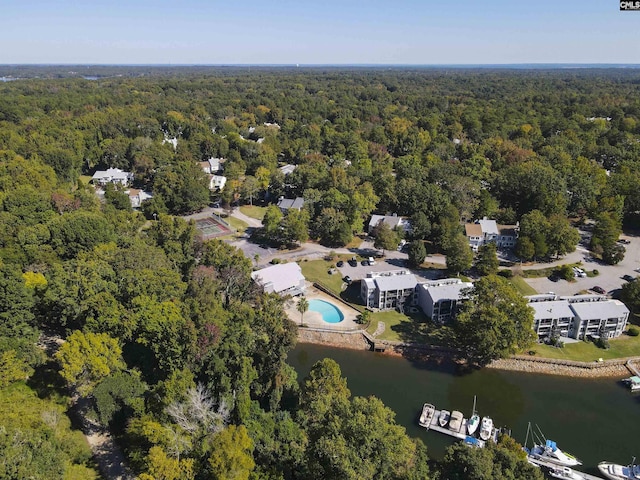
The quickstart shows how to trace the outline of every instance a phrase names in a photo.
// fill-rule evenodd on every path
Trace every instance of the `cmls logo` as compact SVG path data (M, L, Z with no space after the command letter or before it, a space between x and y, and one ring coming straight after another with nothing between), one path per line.
M620 10L623 11L640 11L640 1L629 1L621 0L620 3Z

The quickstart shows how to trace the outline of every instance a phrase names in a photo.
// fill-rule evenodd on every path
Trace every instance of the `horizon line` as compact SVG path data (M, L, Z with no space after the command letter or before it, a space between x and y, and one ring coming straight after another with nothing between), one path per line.
M21 67L25 66L34 67L66 67L70 66L93 67L121 66L126 67L293 67L297 68L310 67L488 67L541 66L560 67L564 66L575 67L595 67L599 66L612 67L640 67L640 63L623 63L617 62L613 63L593 62L529 62L507 63L382 63L78 63L74 62L52 63L34 63L0 63L0 67Z

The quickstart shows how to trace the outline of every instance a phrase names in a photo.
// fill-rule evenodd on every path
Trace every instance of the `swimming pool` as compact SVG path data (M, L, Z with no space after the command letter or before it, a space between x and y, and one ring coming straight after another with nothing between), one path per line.
M325 322L334 324L339 323L344 320L344 316L340 310L334 305L326 301L322 300L315 299L311 299L309 302L309 310L320 313L322 317Z

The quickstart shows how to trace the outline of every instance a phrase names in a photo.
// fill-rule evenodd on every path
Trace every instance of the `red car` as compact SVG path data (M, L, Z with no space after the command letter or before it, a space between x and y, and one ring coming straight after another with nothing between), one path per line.
M593 286L591 290L599 294L606 294L606 292L603 288L598 286Z

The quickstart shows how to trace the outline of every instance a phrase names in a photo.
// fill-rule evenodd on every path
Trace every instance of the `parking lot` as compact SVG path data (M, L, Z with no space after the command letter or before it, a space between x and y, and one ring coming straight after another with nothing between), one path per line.
M585 290L589 290L596 286L600 286L608 293L614 292L627 282L622 278L625 274L634 277L640 276L635 270L640 268L640 236L621 235L621 239L628 240L629 244L624 245L626 249L625 258L617 265L607 265L592 258L586 247L588 243L588 232L581 232L583 240L574 252L563 258L562 263L582 262L582 269L589 272L595 269L600 273L596 277L576 278L570 282L560 279L556 283L546 278L526 278L526 282L540 293L553 292L559 295L573 295ZM536 268L545 268L543 264Z

